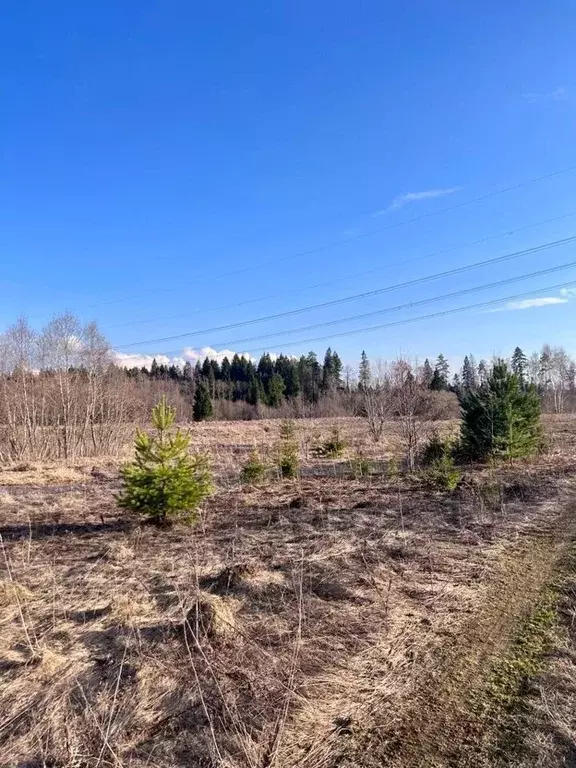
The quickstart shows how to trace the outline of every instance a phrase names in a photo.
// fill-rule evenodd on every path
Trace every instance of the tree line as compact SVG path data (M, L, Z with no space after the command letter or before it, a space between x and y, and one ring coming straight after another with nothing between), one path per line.
M272 408L279 408L284 402L298 399L306 404L316 404L323 398L341 392L345 387L342 377L343 368L341 359L337 353L328 348L321 364L315 352L311 352L298 358L281 355L274 357L265 352L257 361L235 354L231 360L226 356L220 361L208 357L194 365L187 361L183 366L160 364L154 359L150 367L133 368L126 370L126 375L133 380L146 379L177 382L193 405L194 419L199 420L213 416L213 404L217 401L243 402L255 407L262 405Z
M219 361L208 358L181 366L153 362L149 368L126 368L119 365L105 337L94 323L84 324L67 312L53 319L38 332L23 318L0 335L0 460L63 457L115 453L125 439L131 423L142 423L163 394L167 396L183 421L211 418L246 419L273 416L289 417L360 415L381 409L381 398L375 396L385 384L417 381L416 393L435 392L444 397L434 399L434 411L445 416L457 416L464 395L485 385L495 362L477 361L470 354L452 375L446 356L439 354L435 361L425 360L423 364L372 360L363 352L358 366L344 365L339 354L329 347L321 359L313 352L297 357L264 353L257 361L237 354ZM523 388L533 384L545 410L557 413L576 409L575 364L562 348L545 345L540 352L528 355L516 347L508 362ZM400 400L395 407L402 410Z

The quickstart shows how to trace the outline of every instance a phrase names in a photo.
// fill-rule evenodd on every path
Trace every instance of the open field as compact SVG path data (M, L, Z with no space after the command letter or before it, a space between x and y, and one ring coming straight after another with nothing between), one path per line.
M361 419L314 420L298 423L302 470L299 481L272 480L262 488L242 487L237 480L240 467L253 446L272 457L278 437L278 421L203 423L193 428L195 446L211 452L218 491L204 506L198 526L159 530L121 513L114 502L119 458L74 462L71 466L22 464L0 471L0 623L0 766L134 766L319 767L326 766L573 766L575 725L567 713L574 699L572 627L557 628L566 652L543 676L540 691L556 690L550 708L535 696L528 715L536 724L528 738L515 719L514 749L502 745L513 715L493 693L495 670L546 590L564 569L576 528L576 419L547 419L551 452L530 463L467 469L460 488L451 494L431 489L419 475L392 475L385 470L392 455L400 459L400 444L394 436L374 446ZM371 475L355 478L347 456L332 460L314 457L313 447L338 423L352 453L360 452L374 461ZM569 587L562 595L564 617L573 609ZM557 692L558 675L566 682Z

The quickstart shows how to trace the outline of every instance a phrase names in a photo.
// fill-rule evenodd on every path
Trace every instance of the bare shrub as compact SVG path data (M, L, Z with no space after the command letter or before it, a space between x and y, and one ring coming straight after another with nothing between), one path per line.
M393 407L389 382L382 382L363 390L361 400L363 413L366 418L369 432L374 442L378 443L381 439L386 421L390 419Z

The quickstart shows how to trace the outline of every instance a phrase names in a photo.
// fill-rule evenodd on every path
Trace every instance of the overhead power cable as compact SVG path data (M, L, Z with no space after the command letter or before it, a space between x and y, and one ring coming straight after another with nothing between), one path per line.
M506 302L519 300L524 298L531 297L536 293L557 290L576 286L576 280L568 283L565 282L497 299L442 311L412 318L405 319L383 324L311 338L275 345L275 347L281 348L312 343L361 334L398 326L420 322L492 306ZM244 350L243 354L251 354L259 352L264 352L269 348L263 347L255 349Z
M245 321L158 338L136 341L115 346L118 349L160 343L182 339L203 334L212 333L297 315L311 311L339 305L379 295L388 292L467 272L475 269L500 263L565 245L576 241L576 235L558 240L549 242L464 266L390 285L374 290L337 299Z
M262 335L239 339L228 340L216 343L209 343L204 346L212 347L228 347L260 340L270 339L320 328L329 327L349 322L360 320L406 309L410 309L470 294L519 282L576 267L576 260L564 264L477 286L458 290L445 294L381 309L325 322ZM171 350L168 354L176 354L182 350Z
M505 237L509 237L534 228L576 216L576 211L571 212L529 224L515 229L511 229L483 237L473 241L430 252L424 255L385 264L369 270L350 274L304 287L282 291L277 293L233 303L199 309L181 314L136 320L107 326L108 330L133 326L187 318L200 313L204 314L242 307L315 289L379 273L395 267L426 260Z
M501 188L469 200L460 202L435 211L427 212L403 221L393 223L362 233L355 234L326 244L278 258L269 260L230 271L215 276L207 275L192 275L191 280L209 280L214 281L246 273L289 261L313 255L343 245L373 236L391 230L419 222L426 219L438 216L476 204L506 193L544 181L576 170L576 164L574 164L544 175L532 178L516 184ZM155 288L120 298L89 305L85 308L91 308L125 302L152 293L169 292L182 289L182 285L178 286L162 289Z

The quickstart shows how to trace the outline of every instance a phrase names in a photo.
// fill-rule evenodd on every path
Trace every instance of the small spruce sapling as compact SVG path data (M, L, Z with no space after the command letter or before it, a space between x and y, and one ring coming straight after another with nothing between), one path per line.
M257 485L263 482L266 476L267 468L266 464L262 460L258 451L255 449L251 452L247 461L243 466L241 472L241 480L244 484L251 485Z
M278 452L278 466L282 478L288 479L292 479L297 477L299 473L299 448L295 433L295 426L293 420L283 420L280 426L280 444Z
M158 524L166 524L176 520L191 523L196 521L196 509L203 500L213 492L213 486L207 456L203 454L189 455L190 436L178 430L172 434L168 433L175 420L175 410L169 406L164 397L152 410L152 422L157 434L153 435L138 429L135 440L135 459L123 466L120 472L124 487L117 497L118 504L123 508L146 516Z

